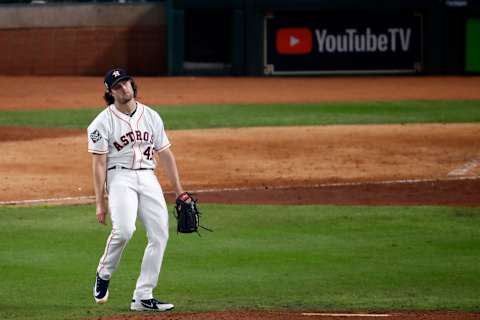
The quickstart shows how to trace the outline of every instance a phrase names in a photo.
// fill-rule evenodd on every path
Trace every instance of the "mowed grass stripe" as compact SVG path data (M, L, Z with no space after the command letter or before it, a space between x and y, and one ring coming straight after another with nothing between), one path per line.
M480 101L415 101L393 102L343 103L297 104L244 105L180 106L171 107L167 106L154 108L162 115L168 129L184 129L234 127L274 126L319 125L352 124L387 124L410 123L453 123L480 122ZM5 111L0 114L0 126L60 127L65 128L85 128L102 109L81 109L79 110Z
M215 230L200 237L196 235L177 235L171 218L171 235L156 296L175 303L178 311L199 311L233 309L350 310L479 310L480 282L480 208L430 207L276 206L202 205L203 223ZM96 224L93 206L64 206L60 207L0 208L0 275L0 319L69 319L94 318L126 312L139 270L146 239L140 223L111 282L111 296L107 305L95 306L91 293L96 268L110 228Z

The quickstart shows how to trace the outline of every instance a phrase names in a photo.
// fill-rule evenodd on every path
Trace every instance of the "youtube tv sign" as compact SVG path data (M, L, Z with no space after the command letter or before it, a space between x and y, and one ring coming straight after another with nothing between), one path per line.
M265 18L265 74L313 74L404 73L417 73L422 71L422 17L415 14L400 14L386 13L370 14L302 12L283 12L270 15Z

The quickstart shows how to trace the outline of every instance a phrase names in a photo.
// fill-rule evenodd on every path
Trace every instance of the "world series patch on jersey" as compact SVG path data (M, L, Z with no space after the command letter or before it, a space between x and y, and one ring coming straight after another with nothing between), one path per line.
M154 152L159 152L170 147L170 142L165 132L163 122L159 114L149 107L137 102L137 109L131 116L118 111L114 104L110 105L96 117L88 127L88 150L90 153L103 154L107 154L107 167L118 166L131 169L150 168L155 169Z
M89 134L90 138L94 144L95 143L98 142L102 137L100 133L96 128L92 133Z

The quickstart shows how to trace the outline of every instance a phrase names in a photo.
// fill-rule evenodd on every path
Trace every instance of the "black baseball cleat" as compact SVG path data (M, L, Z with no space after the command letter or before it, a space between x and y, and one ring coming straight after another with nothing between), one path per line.
M171 310L174 308L174 305L169 303L163 302L160 301L154 298L150 299L142 300L138 300L132 299L132 304L131 302L130 310L135 311L154 311L159 312Z
M103 304L107 302L109 294L108 288L109 284L109 280L105 280L101 279L98 273L96 275L96 279L95 284L93 289L93 293L95 301L98 304Z

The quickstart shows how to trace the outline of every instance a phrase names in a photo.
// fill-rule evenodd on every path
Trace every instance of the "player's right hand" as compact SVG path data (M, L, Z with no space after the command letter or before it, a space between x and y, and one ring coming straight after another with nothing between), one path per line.
M106 211L104 207L102 206L97 205L96 213L97 221L101 224L106 225Z

